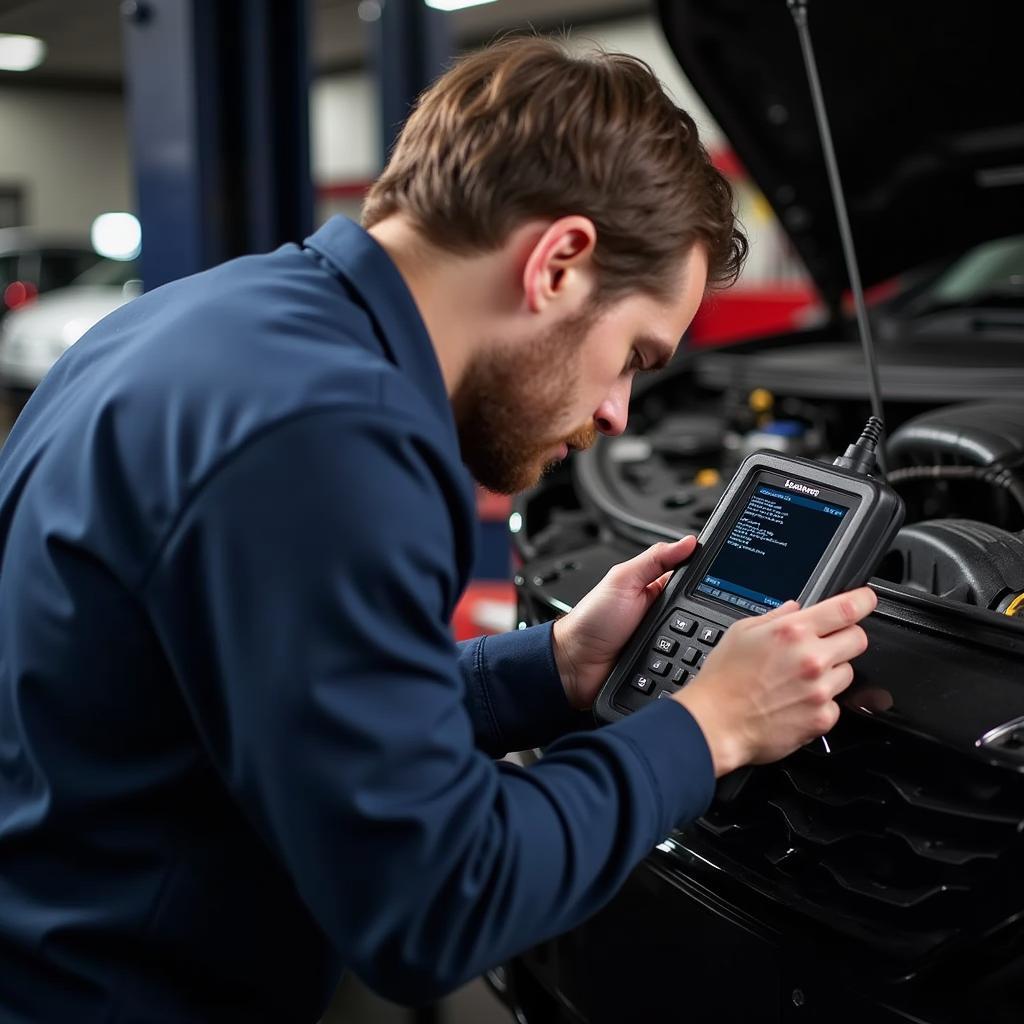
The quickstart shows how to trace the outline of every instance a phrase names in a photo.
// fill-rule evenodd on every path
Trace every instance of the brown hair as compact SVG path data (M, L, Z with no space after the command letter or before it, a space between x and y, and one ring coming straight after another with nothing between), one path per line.
M369 191L362 215L367 228L395 212L405 213L432 244L463 255L497 249L517 226L531 218L583 214L594 221L598 239L594 257L601 279L602 299L636 290L666 296L680 260L697 241L708 247L710 285L733 284L746 256L747 240L734 221L731 184L712 164L690 116L671 102L647 63L628 54L597 52L577 58L554 38L512 37L463 58L420 96L395 145L386 168Z

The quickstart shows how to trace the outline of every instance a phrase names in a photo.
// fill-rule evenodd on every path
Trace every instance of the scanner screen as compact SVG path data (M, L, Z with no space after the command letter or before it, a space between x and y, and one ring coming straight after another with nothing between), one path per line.
M783 485L758 482L749 496L746 506L731 527L728 537L695 589L697 593L730 605L747 614L760 614L800 596L850 508L816 498L817 487L787 479Z

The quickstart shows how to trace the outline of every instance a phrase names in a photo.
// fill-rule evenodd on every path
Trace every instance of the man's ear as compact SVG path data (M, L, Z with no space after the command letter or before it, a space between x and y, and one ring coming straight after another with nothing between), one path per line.
M595 283L593 256L597 238L596 228L589 218L577 214L560 218L551 223L536 240L528 253L523 269L522 286L528 309L538 314L554 307L570 315L582 309L591 296Z

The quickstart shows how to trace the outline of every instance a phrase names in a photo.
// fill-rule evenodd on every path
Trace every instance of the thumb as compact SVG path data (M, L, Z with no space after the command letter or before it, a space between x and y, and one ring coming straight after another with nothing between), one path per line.
M673 543L661 542L653 545L633 558L619 565L616 570L620 583L639 588L645 587L677 567L691 556L696 546L696 537L689 535Z
M661 594L671 578L672 572L667 572L646 586L646 592L652 599Z

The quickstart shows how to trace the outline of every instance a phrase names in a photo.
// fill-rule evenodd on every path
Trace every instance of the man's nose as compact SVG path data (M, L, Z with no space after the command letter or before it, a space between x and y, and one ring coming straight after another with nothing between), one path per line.
M594 413L594 422L596 427L601 433L611 436L616 436L623 433L627 425L629 400L631 391L631 379L623 378L616 383Z

